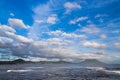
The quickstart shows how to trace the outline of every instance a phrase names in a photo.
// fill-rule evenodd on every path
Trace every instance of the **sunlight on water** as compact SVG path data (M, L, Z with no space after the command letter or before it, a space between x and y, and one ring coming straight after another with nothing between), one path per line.
M106 70L105 68L101 67L86 67L87 69L98 70L104 71L108 73L120 74L120 71L114 70Z
M43 67L24 67L27 69L41 69L45 67Z
M106 68L100 67L85 67L88 69L100 70L104 70Z
M34 70L8 70L5 72L29 72Z
M120 76L120 71L114 70L106 70L104 71L110 73L119 74Z

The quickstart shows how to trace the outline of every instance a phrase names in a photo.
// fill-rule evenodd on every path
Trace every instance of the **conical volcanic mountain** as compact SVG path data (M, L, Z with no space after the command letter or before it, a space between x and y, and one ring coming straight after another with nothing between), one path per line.
M106 66L107 64L96 59L87 59L85 60L79 64L86 66L95 66L93 67L98 66Z

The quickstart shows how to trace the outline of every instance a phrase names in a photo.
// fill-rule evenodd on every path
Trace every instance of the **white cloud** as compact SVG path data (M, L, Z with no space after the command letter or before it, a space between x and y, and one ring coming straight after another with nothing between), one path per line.
M13 41L14 43L13 39L6 37L0 37L0 48L6 48L7 47L8 48L11 44L12 46Z
M84 43L83 41L83 46L89 47L92 48L106 48L107 47L106 44L94 42L86 41Z
M6 47L10 48L10 51L11 49L13 55L16 56L23 57L27 56L36 57L40 57L48 59L50 58L51 59L55 59L53 58L60 59L67 59L65 60L74 59L86 59L90 58L99 59L105 56L103 54L91 53L82 53L72 51L77 49L75 48L77 47L72 46L71 42L67 39L59 38L54 38L56 37L53 38L43 39L39 41L34 41L28 38L23 37L25 36L18 35L12 32L8 32L10 31L6 32L6 34L8 37L9 38L3 41L5 41L4 43L6 44L1 43L1 41L5 38L0 38L0 45L1 45L0 47ZM81 38L85 37L84 35L82 36L83 35L78 35L74 33L66 33L59 30L55 31L54 31L48 34L59 36L62 35L64 37ZM11 43L12 43L15 42L15 44L10 44ZM8 42L10 45L8 47Z
M0 42L7 43L12 43L13 41L13 39L6 37L0 37Z
M43 37L42 33L47 32L49 32L49 27L53 25L50 24L57 24L55 23L59 20L56 13L53 11L59 8L58 6L59 2L63 2L61 3L65 2L63 1L50 0L44 4L41 4L37 6L34 8L33 9L34 14L33 17L34 22L28 33L29 38L31 38L35 40L39 40L42 35Z
M1 27L1 24L0 27L0 36L3 35L0 38L0 47L5 47L9 48L14 56L23 57L27 57L29 56L34 58L35 60L36 56L38 58L44 58L44 60L55 59L62 59L66 60L71 59L93 59L98 59L105 58L105 54L102 54L104 53L98 51L98 49L103 50L107 47L106 44L92 41L87 41L82 44L83 40L88 39L90 39L86 37L90 35L89 34L85 34L81 33L81 32L88 33L92 34L99 33L101 30L94 25L91 21L88 21L88 17L84 16L83 17L79 17L73 20L71 24L75 24L80 22L81 21L87 20L90 25L87 26L83 28L80 33L74 32L65 32L60 30L52 31L50 30L49 26L51 26L51 24L55 24L58 20L58 17L56 13L54 13L54 10L56 10L56 7L53 6L56 5L58 6L58 4L54 4L54 2L59 2L55 0L50 0L45 4L41 4L34 9L33 10L34 13L33 18L34 22L32 26L32 28L30 28L30 33L29 31L30 36L29 38L15 33L16 31L12 28L14 27L18 27L25 28L26 30L27 25L25 25L23 21L19 19L13 18L9 18L9 20L8 21L10 26L5 25ZM64 6L66 9L66 13L68 13L75 9L81 9L82 7L78 4L74 2L68 2L64 4ZM104 39L108 37L104 34L100 35L97 35ZM94 51L92 51L91 50L90 48L95 48ZM119 46L118 43L114 44L118 47ZM33 38L36 37L37 37L37 39ZM91 52L88 52L90 49ZM88 49L85 47L89 47ZM80 23L79 26L81 26ZM47 38L46 36L47 33ZM45 39L44 37L45 34ZM51 7L52 5L52 9ZM3 34L4 32L4 36ZM31 36L32 34L32 38ZM13 27L10 27L11 26Z
M65 33L65 31L62 35L62 36L70 38L83 39L87 38L86 37L86 35L80 35L73 33Z
M63 32L61 30L57 30L55 31L47 32L48 35L60 36Z
M95 26L97 25L91 24L87 26L82 28L81 32L89 33L90 34L99 33L101 30L100 29Z
M39 24L43 23L54 24L58 21L57 14L53 14L49 16L48 17L45 21L43 18L43 20L41 19L37 19L36 18L35 23Z
M91 53L84 53L78 56L82 58L80 59L99 59L99 60L104 57L107 56L102 52L98 52L94 53L95 52ZM99 53L99 54L98 55L98 53Z
M46 21L42 20L35 20L36 23L44 23Z
M86 59L91 58L98 59L104 56L104 54L100 54L99 52L99 54L95 53L81 53L83 54L79 53L76 53L71 50L71 49L75 49L74 48L70 48L70 46L64 46L59 44L63 44L64 42L57 38L53 38L51 39L46 40L44 41L39 41L33 42L29 48L30 48L30 51L34 53L33 56L35 56L45 58L50 58L65 59ZM57 47L55 46L57 43Z
M55 31L47 32L48 35L56 36L60 37L58 36L61 36L65 38L70 38L79 39L83 39L87 38L87 36L82 34L69 33L63 32L59 30L57 30Z
M52 14L52 15L48 17L47 22L47 23L51 24L55 24L57 20L57 15L56 14Z
M25 38L24 36L13 34L15 33L6 32L6 35L11 38L15 40L16 41L23 42L24 43L28 43L32 42L32 39Z
M66 43L68 42L59 38L51 38L39 41L32 41L27 38L23 37L24 36L17 35L10 33L9 32L8 36L13 39L16 41L18 41L20 42L14 45L7 46L8 47L9 47L12 52L13 55L16 56L23 57L27 56L25 57L30 56L35 58L37 57L39 58L40 57L48 59L67 59L65 60L74 59L94 59L92 58L96 59L99 59L104 57L104 54L90 53L78 53L71 51L74 50L75 50L75 48L71 46L68 46L72 44L68 43ZM7 43L9 40L9 43L13 42L13 40L12 41L9 39L7 40L6 38ZM2 46L0 46L1 47L6 47L6 45L7 44L2 44ZM4 40L0 38L0 43L1 45L1 40Z
M65 40L63 40L59 38L49 38L47 41L49 45L53 45L53 46L57 47L61 46L59 47L67 46L68 44L69 43Z
M9 18L8 21L10 26L14 27L18 27L26 29L30 28L29 27L29 26L24 24L24 23L21 19L13 18Z
M77 19L76 22L82 21L88 19L88 17L81 17Z
M104 21L104 17L107 17L109 15L105 14L97 14L96 16L95 14L95 19L99 19L97 20L101 23L105 22Z
M107 35L103 34L101 35L100 36L101 39L106 39L107 37Z
M14 13L10 13L10 16L15 16Z
M28 43L26 42L31 42L33 40L23 37L25 36L18 35L14 33L17 31L14 31L16 30L11 27L6 25L0 25L0 36L7 37L12 39L16 41L23 42ZM5 39L7 39L6 37Z
M119 42L115 42L117 43L114 43L114 47L120 49L120 43Z
M16 32L12 27L5 25L0 25L0 36L6 36L6 32L16 33L14 32Z
M72 24L76 24L78 22L83 21L88 19L88 17L84 16L86 17L80 17L76 19L70 21L69 23Z
M66 2L64 5L65 9L66 7L66 12L64 13L68 13L75 9L81 9L82 8L78 3L74 2Z
M105 14L98 14L94 17L96 18L107 17L109 15Z
M12 27L5 25L0 25L0 30L6 32L10 32L15 33L16 32Z

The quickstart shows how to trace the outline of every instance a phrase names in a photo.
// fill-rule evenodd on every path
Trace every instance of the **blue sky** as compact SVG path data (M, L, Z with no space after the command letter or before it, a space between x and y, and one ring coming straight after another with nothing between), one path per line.
M115 63L119 63L120 59L120 5L120 1L118 0L92 0L94 1L88 0L36 0L38 1L30 0L1 0L0 3L0 10L1 8L0 15L0 50L1 60L8 59L8 58L13 59L20 58L29 59L34 61L41 60L60 60L75 61L79 61L82 59L97 59L102 61Z

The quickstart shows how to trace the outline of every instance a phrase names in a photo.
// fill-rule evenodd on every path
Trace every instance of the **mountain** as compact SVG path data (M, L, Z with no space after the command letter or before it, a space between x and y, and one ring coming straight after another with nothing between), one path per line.
M96 59L87 59L79 63L82 65L85 66L95 66L93 67L98 66L106 66L107 64Z
M17 59L11 62L15 63L24 63L26 62L22 59Z
M17 59L13 61L0 61L0 65L9 64L17 64L21 63L25 63L27 62L22 59Z

